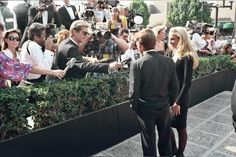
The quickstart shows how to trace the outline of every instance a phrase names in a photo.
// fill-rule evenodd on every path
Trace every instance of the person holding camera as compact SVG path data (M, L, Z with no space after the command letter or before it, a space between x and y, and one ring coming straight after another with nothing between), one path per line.
M46 29L45 25L36 22L32 24L31 24L28 30L28 38L29 40L25 42L24 43L21 50L21 56L20 60L22 63L29 64L46 68L47 69L51 69L53 62L54 53L52 50L54 45L52 36L50 37L45 40L46 36ZM27 78L27 81L34 83L36 82L40 82L44 81L45 77L44 75L32 74L30 73Z
M76 58L76 62L75 64L72 68L68 70L65 76L65 77L70 78L81 78L85 77L86 73L89 72L103 73L107 73L112 70L115 70L121 67L121 64L117 62L113 62L109 64L107 63L98 63L98 61L96 58L86 57L82 56L83 51L80 51L80 44L81 44L85 43L89 35L88 31L89 25L88 23L82 20L77 20L72 23L72 24L70 28L70 37L67 39L61 42L58 47L58 52L55 61L56 66L63 69L66 67L66 63L72 58Z
M70 25L71 25L73 21L78 20L79 20L78 12L77 11L75 6L70 4L70 0L62 0L64 1L64 5L58 9L58 12L60 16L61 22L65 27L68 31L70 29Z
M56 6L53 0L39 0L39 5L35 7L30 7L28 14L28 26L30 26L33 22L37 22L41 23L46 26L49 29L48 33L49 32L53 29L58 28L60 28L61 24L58 12L56 8ZM53 35L52 33L51 35Z
M110 17L109 11L107 14L105 10L106 8L106 7L103 1L98 1L98 2L95 9L94 13L95 15L95 19L96 23L101 22L105 22L110 18L109 15Z
M63 70L53 70L30 64L25 64L20 62L19 57L20 59L20 53L18 52L20 37L20 31L16 29L10 29L5 32L2 45L3 45L2 51L0 53L0 88L10 87L13 85L15 86L19 84L19 82L25 79L29 73L51 75L55 76L61 79L64 77L65 73Z

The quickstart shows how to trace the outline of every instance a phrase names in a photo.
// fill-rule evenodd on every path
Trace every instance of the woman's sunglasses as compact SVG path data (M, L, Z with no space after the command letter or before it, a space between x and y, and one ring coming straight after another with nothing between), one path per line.
M17 41L20 41L19 37L15 37L11 36L7 38L11 41L15 41L13 40Z

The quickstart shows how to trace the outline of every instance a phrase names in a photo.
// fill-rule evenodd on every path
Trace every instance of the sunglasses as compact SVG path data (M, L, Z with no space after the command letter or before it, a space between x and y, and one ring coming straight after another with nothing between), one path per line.
M7 38L11 41L15 41L13 40L17 41L20 41L19 37L15 37L11 36Z
M85 36L89 34L88 32L84 31L82 31L83 35Z

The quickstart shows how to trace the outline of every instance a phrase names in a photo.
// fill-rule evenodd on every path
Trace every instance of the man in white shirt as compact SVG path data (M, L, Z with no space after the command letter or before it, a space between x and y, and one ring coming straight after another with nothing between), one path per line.
M53 61L54 53L52 50L53 46L53 41L51 37L45 40L46 34L46 28L43 24L34 22L29 28L28 33L28 38L29 40L24 43L21 50L21 55L20 60L22 63L31 64L35 66L45 67L43 68L51 69ZM27 78L27 80L34 83L37 82L41 82L43 81L45 77L38 74L34 74L30 73Z

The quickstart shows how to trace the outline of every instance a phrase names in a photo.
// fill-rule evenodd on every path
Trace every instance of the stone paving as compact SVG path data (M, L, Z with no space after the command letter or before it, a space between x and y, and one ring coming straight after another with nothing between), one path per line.
M188 134L188 141L187 146L185 152L186 157L236 157L236 134L233 129L231 115L232 115L230 105L231 91L225 91L208 99L189 109L188 116L188 128L187 126ZM120 143L101 152L94 155L94 156L129 157L142 157L142 152L140 134L138 134Z

